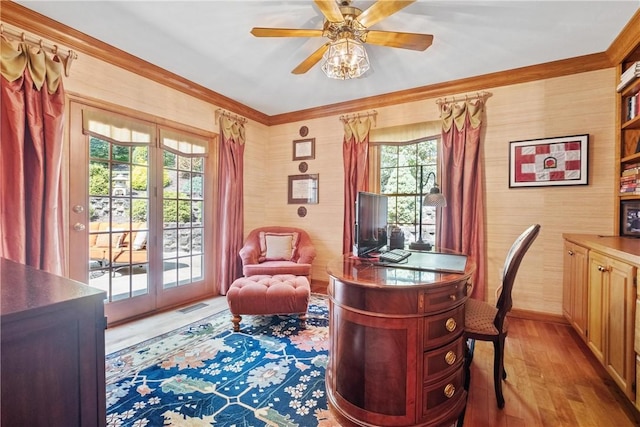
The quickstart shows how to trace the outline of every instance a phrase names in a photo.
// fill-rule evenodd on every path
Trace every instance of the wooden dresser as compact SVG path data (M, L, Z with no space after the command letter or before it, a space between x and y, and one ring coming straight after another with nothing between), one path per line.
M4 259L0 259L0 373L1 377L0 396L1 407L0 424L4 426L78 426L89 427L106 425L105 384L105 353L104 332L105 324L103 302L105 293L82 284Z
M330 282L328 291L330 298L330 347L326 381L328 397L331 409L344 425L387 426L437 426L454 424L465 410L467 394L464 388L464 303L467 298L467 283L475 268L469 261L463 274L442 273L375 266L346 255L328 264Z

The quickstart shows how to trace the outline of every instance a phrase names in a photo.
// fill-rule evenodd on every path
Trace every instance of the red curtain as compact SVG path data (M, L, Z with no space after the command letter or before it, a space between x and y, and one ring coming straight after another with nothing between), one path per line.
M371 126L371 122L369 118L362 119L357 118L344 121L343 159L344 171L344 210L343 233L343 254L352 252L352 248L354 240L353 231L355 219L355 204L358 191L368 191L368 165L369 131Z
M475 262L477 267L474 279L474 288L471 296L484 301L486 294L485 218L484 220L483 176L481 157L481 142L482 118L484 111L484 100L478 100L474 102L469 101L459 104L445 104L441 105L442 131L441 180L443 193L447 199L448 206L443 208L437 235L437 247L446 248L465 253Z
M244 124L221 115L219 122L220 126L220 137L219 178L218 183L219 197L217 231L217 245L219 266L220 294L225 295L233 281L242 275L241 261L239 257L239 252L242 246L244 225L243 216L243 162L245 142L245 133Z
M24 42L16 48L3 39L2 76L0 80L0 98L2 107L0 111L0 256L58 275L65 275L64 234L64 222L62 200L62 170L64 107L64 89L60 78L62 67L57 57L48 58L43 51L33 52Z

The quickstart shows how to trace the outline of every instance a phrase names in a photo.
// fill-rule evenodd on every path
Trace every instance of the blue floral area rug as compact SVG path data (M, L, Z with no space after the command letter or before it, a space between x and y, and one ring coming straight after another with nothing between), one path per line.
M248 427L256 426L327 427L337 425L327 408L325 385L325 370L328 359L328 310L325 296L311 295L306 329L300 329L297 316L243 316L240 333L233 333L228 310L187 326L107 356L106 361L107 393L107 425L111 427L202 426Z

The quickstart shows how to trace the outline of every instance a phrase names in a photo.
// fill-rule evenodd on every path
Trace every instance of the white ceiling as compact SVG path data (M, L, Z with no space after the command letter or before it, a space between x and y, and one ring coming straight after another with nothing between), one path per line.
M605 51L640 6L640 0L610 1L443 1L419 0L370 28L380 30L425 33L434 35L433 45L423 52L386 47L366 45L372 66L363 78L343 81L327 79L318 64L305 74L295 75L290 71L325 42L320 38L256 38L250 34L251 27L302 28L321 29L323 16L311 0L157 1L19 1L17 3L234 100L267 115L275 115L474 76ZM364 10L375 2L368 0L354 0L352 5Z

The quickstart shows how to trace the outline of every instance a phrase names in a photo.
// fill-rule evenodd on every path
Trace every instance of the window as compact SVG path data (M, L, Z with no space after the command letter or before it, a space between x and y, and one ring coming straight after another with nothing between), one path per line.
M204 261L209 253L206 235L211 238L214 207L215 167L216 157L214 134L170 122L157 123L154 117L135 114L127 115L100 108L71 102L70 162L73 166L72 178L69 183L70 217L74 232L70 234L70 277L107 292L105 311L111 323L195 299L211 292L215 283L215 273Z
M439 141L439 137L429 137L407 143L380 144L380 193L388 196L389 204L389 227L396 226L403 230L406 245L419 239L419 233L420 209L422 209L422 241L435 245L436 217L436 211L434 207L422 207L421 195L427 194L437 180L438 174L437 165ZM435 176L435 182L433 177L427 178L432 171ZM422 168L422 186L420 181Z

